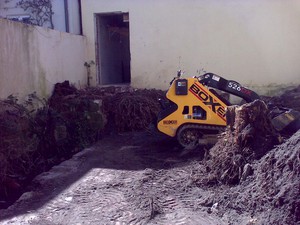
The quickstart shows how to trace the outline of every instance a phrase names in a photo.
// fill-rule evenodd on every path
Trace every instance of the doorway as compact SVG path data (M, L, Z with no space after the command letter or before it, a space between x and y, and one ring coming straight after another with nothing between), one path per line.
M129 29L129 14L127 13L117 12L119 13L112 13L96 14L96 28L97 34L96 55L98 79L98 83L101 85L129 84L131 80L130 67L130 52Z

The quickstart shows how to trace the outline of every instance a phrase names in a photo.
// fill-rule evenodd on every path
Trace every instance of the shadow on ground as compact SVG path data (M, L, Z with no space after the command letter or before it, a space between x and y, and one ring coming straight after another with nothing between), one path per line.
M175 139L166 136L156 132L129 132L131 133L115 134L106 136L96 144L75 155L70 159L54 167L49 171L41 174L34 179L20 199L7 209L0 210L0 220L3 220L27 213L34 212L57 196L66 189L86 175L90 170L98 168L129 171L136 170L144 170L148 168L156 170L178 167L193 159L202 160L205 152L198 149L183 153L183 149L178 144Z

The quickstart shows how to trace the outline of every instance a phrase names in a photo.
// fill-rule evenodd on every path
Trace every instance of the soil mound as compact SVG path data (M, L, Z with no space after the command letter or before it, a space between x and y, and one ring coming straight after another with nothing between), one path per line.
M206 192L213 193L208 196L204 196L199 205L210 209L210 213L215 212L222 218L226 217L234 224L245 224L242 214L247 216L247 224L300 224L300 164L300 131L284 140L274 128L270 119L270 108L261 99L247 104L229 107L227 115L229 125L225 132L221 135L216 145L204 156L204 160L183 165L188 167L187 172L182 172L182 165L178 166L178 175L171 170L166 174L158 174L162 171L144 170L146 178L159 178L157 182L157 193L149 191L155 182L147 183L144 179L142 183L146 188L141 190L140 183L131 187L130 190L136 190L136 202L140 203L141 197L148 193L151 205L151 218L156 212L161 213L162 203L154 197L159 193L165 195L165 191L176 190L181 194L196 187L201 187L201 195ZM71 86L68 81L55 85L52 96L36 113L34 117L22 106L13 101L0 101L0 201L7 200L7 192L17 193L20 188L20 179L32 173L36 167L40 171L46 169L55 162L60 162L86 146L96 142L103 131L129 131L146 129L155 120L160 108L158 100L166 95L163 91L153 90L138 90L128 87L89 88L78 90ZM287 92L278 97L268 98L267 102L280 107L288 107L298 110L300 86L295 89ZM164 182L172 184L167 188L160 185ZM151 160L151 150L148 156ZM192 195L190 199L198 198ZM128 198L133 201L131 194ZM157 211L155 204L159 206Z
M156 121L156 117L160 109L158 98L164 98L164 92L156 90L137 90L130 87L106 87L102 88L92 87L78 90L67 81L55 84L53 92L51 96L48 100L40 99L34 94L29 95L25 103L19 103L17 97L11 96L6 100L0 100L0 208L6 207L22 193L30 180L39 173L49 170L53 166L69 158L74 154L99 140L105 131L112 132L142 130L147 129L152 122ZM40 108L34 108L36 104Z
M118 93L115 95L108 97L104 99L104 112L109 118L110 124L118 130L116 131L137 131L147 129L151 123L155 124L157 120L157 116L161 109L158 99L160 98L164 98L164 94L163 91L153 90L155 89L149 90L143 89L145 90L135 90L128 92Z
M13 199L20 191L21 187L21 183L30 172L35 165L34 158L36 148L38 144L38 140L31 132L31 119L25 108L17 104L15 100L11 99L4 101L0 101L0 207L4 204L1 200L6 198L7 195L11 195ZM15 178L17 177L21 178L17 181Z
M245 207L257 211L255 212L265 211L259 215L262 221L268 221L269 224L295 224L300 222L300 152L300 131L299 131L285 142L273 149L260 160L255 167L255 180L250 184L245 187L244 191L245 195L241 195L241 199L244 198ZM247 196L252 200L250 202Z
M254 102L238 106L229 107L227 116L230 122L228 127L222 135L216 145L212 148L204 161L194 168L195 171L193 179L197 186L204 188L208 187L216 191L209 201L215 203L218 208L217 212L219 216L228 218L235 224L257 224L300 224L300 130L292 136L284 140L274 128L269 117L269 111L267 106L263 101L257 100ZM247 221L243 220L243 216L247 217Z
M209 184L217 184L221 183L226 184L237 184L242 180L252 173L252 169L249 164L255 160L260 158L281 140L279 134L274 129L268 116L268 109L266 105L263 101L258 100L241 106L232 106L228 108L227 119L230 124L217 143L210 151L208 158L206 161L206 171L209 172L209 177L205 177L204 183Z
M213 198L214 202L218 203L219 208L218 214L222 217L230 217L234 224L244 224L243 217L248 218L247 221L253 221L249 224L300 224L300 149L300 131L299 131L282 144L277 146L260 159L252 163L253 171L253 175L249 177L239 185L232 187L225 188L220 188L218 192Z
M268 97L263 97L264 100L270 104L274 105L278 107L285 107L293 109L300 112L300 84L299 86L294 88L290 90L285 91L282 95L278 96Z
M115 131L119 132L130 131L138 131L147 129L153 122L156 123L158 114L161 109L158 99L165 99L165 92L160 90L152 89L135 89L131 87L124 86L116 87L111 86L109 87L90 87L85 89L79 90L79 94L76 98L85 98L92 99L99 101L108 123L106 127L106 131Z

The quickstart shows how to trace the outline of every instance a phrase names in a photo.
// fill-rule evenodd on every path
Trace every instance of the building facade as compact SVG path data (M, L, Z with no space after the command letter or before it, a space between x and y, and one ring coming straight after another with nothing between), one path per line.
M166 89L170 81L179 69L185 71L185 76L195 76L208 72L212 72L255 88L264 90L291 85L299 84L300 65L298 62L300 58L300 46L298 42L300 38L300 0L291 0L287 2L283 0L243 0L239 1L233 0L223 1L215 0L111 0L81 0L83 32L87 39L87 59L96 63L91 68L95 83L104 85L109 84L130 83L133 87Z

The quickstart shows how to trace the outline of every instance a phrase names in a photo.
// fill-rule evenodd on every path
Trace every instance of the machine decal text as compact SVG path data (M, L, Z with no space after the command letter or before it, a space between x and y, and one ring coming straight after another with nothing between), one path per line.
M198 86L195 84L193 84L189 89L190 92L192 93L207 106L211 107L212 111L218 115L218 116L224 120L225 120L225 109L220 103L216 102L215 101L211 95L210 95L204 90L199 86Z
M177 124L177 120L163 120L163 124L166 125L173 125L171 124L176 125Z

